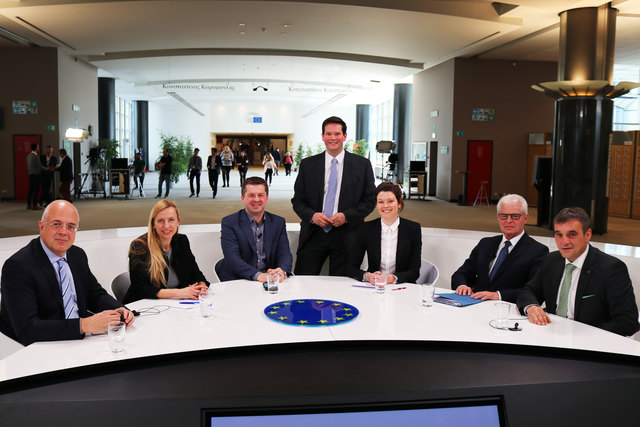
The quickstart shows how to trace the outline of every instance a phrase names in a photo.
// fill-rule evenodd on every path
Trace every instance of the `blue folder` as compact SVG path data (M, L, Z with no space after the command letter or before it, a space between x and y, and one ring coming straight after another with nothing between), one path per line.
M441 293L443 294L438 294L434 297L434 301L440 303L453 306L459 307L463 307L483 302L483 300L479 299L475 299L468 295L459 295L455 293Z

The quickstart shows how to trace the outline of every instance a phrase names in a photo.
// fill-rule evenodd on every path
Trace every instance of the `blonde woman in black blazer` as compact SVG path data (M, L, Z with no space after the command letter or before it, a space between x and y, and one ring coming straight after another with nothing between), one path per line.
M397 220L397 243L395 249L395 266L381 273L388 274L387 283L414 283L418 279L421 263L421 224L398 217L403 206L402 195L399 186L388 182L379 184L375 191L376 205L380 218L365 223L360 227L357 239L350 257L350 276L355 279L373 283L375 274L381 272L382 243L382 228L388 226L394 227ZM369 266L366 272L359 268L366 250Z

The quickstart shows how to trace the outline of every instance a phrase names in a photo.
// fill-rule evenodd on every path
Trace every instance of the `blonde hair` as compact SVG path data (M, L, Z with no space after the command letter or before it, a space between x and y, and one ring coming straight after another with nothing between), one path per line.
M168 263L163 254L157 233L154 227L154 221L161 211L170 208L174 208L179 222L180 216L178 208L174 201L166 199L162 199L157 202L152 209L149 217L148 228L148 232L142 235L133 241L130 246L130 254L141 255L145 253L149 253L149 267L150 281L152 285L161 288L166 287L166 279L164 273L168 267Z

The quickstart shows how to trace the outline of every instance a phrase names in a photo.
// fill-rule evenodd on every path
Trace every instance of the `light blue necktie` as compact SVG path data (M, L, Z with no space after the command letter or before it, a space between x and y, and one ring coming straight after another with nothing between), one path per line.
M503 248L500 252L495 262L490 274L489 279L491 281L502 263L507 256L509 252L508 248L511 244L511 242L510 241L506 241Z
M78 309L76 304L72 287L71 277L71 273L65 258L61 258L57 261L58 265L58 270L60 281L60 285L63 298L64 310L66 319L78 318Z
M328 184L327 193L325 200L325 204L323 212L329 218L333 215L333 211L335 203L337 188L338 173L337 168L338 162L336 158L332 158L331 164ZM322 229L326 232L331 230L332 226L329 224Z

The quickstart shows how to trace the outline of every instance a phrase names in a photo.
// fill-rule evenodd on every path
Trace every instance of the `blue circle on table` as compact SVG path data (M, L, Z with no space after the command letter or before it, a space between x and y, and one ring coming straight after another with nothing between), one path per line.
M298 299L294 300L283 301L271 304L264 309L265 315L272 320L286 324L300 326L329 326L348 322L356 318L359 314L359 310L352 305L338 301L319 299Z

